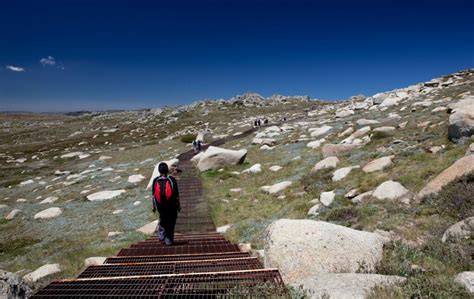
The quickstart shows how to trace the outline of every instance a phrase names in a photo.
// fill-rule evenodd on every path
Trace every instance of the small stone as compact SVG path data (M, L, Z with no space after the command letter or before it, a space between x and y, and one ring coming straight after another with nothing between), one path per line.
M454 281L459 284L465 287L471 295L474 295L474 271L464 271L466 272L462 272L456 275Z
M5 217L6 220L11 220L22 211L19 209L14 209L6 216Z
M392 159L394 158L394 154L390 156L383 157L373 160L365 165L362 169L363 172L368 173L379 171L383 170L383 169L392 165Z
M133 206L137 206L141 204L141 201L135 201L133 204Z
M101 201L111 199L120 195L123 193L127 192L126 191L122 189L122 190L102 191L91 194L87 196L87 199L90 201Z
M268 169L271 171L275 172L281 170L283 167L276 165L274 166L272 166ZM474 146L474 143L473 144Z
M321 210L321 206L318 202L318 204L313 205L309 210L307 214L309 216L317 216L319 213L320 208Z
M320 196L320 201L325 207L330 206L333 201L334 201L335 195L334 191L331 191L327 192L322 192Z
M116 210L111 213L115 215L118 214L123 213L123 210L121 209L117 210Z
M46 219L53 218L59 216L62 212L62 210L60 208L56 207L52 207L37 213L37 214L34 215L34 219Z
M333 174L332 181L335 182L339 181L343 179L354 169L360 168L361 167L357 165L357 166L344 167L336 170Z
M229 224L227 225L221 226L216 228L216 232L218 233L222 233L222 234L226 233L228 229L230 229L231 226Z
M379 185L374 192L372 196L382 200L387 199L391 200L398 199L405 203L410 200L411 194L409 190L399 183L391 180L389 180Z
M84 265L85 263L85 267L101 265L104 264L104 263L107 258L108 257L90 257L86 259L85 258Z
M337 157L333 156L329 157L328 157L318 162L312 169L313 172L323 169L325 169L336 168L338 163L339 163L339 159Z
M34 271L28 274L23 277L26 281L33 282L35 282L43 278L60 272L61 270L59 264L47 264L40 267Z
M111 231L113 232L109 232L108 235L109 238L112 238L121 234L123 234L123 232L117 231Z
M137 175L132 175L128 177L128 182L131 183L138 183L142 181L142 180L146 178L144 176L140 174L135 174Z
M156 228L159 222L160 221L156 220L154 221L149 223L137 229L136 231L139 232L149 235L155 233Z

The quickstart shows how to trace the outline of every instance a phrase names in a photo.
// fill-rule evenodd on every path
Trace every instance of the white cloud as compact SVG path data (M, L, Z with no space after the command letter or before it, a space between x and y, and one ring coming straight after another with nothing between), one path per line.
M5 68L12 71L17 72L24 72L25 70L24 68L16 66L9 65L8 64Z
M51 56L47 56L49 57L43 58L40 59L40 63L44 66L48 65L50 66L54 66L56 63L55 58Z

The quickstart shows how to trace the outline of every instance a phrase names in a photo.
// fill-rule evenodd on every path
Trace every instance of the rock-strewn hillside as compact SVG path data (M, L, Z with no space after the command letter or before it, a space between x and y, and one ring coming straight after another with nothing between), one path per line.
M31 114L0 114L0 189L0 208L3 216L0 222L0 268L21 276L35 277L34 287L38 287L57 277L74 276L83 267L85 258L113 255L117 249L144 237L137 229L157 219L151 212L146 186L158 161L172 161L179 153L190 149L190 143L199 132L205 142L228 136L237 136L251 127L256 117L265 117L277 125L263 127L254 134L223 144L228 153L244 153L245 163L226 166L222 162L208 161L210 154L201 163L201 174L216 226L235 242L248 243L272 265L280 267L287 282L309 294L343 294L365 281L357 291L358 296L371 296L372 288L378 286L375 297L407 297L418 294L466 296L469 275L474 269L472 258L472 229L468 220L473 217L474 169L472 137L474 130L474 70L467 70L426 82L368 97L356 96L346 101L326 102L303 96L273 96L266 98L252 92L226 100L204 100L185 106L134 111L90 112L69 115ZM321 289L329 286L340 287L341 280L347 280L346 289ZM278 258L279 246L284 246L285 259ZM365 235L375 240L369 244L360 243ZM314 265L306 267L306 256L309 252ZM320 235L318 227L330 228ZM349 250L363 248L355 254Z

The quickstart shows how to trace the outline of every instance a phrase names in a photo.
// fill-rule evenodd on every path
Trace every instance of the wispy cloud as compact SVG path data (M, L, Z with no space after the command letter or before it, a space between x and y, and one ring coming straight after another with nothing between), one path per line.
M23 72L26 70L22 67L9 65L8 64L5 68L11 71L16 72Z
M52 56L47 56L46 58L42 58L40 59L40 63L44 66L54 66L56 63L55 58Z

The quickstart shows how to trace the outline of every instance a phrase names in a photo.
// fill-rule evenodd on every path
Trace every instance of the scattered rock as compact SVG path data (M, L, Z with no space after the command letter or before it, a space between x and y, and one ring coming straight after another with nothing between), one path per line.
M354 114L356 113L352 110L348 109L342 109L344 110L340 110L335 113L335 117L338 118L343 118Z
M262 171L261 166L261 164L256 164L247 169L241 172L244 173L258 173Z
M323 192L321 193L319 201L325 206L327 207L331 205L334 200L335 196L335 195L334 191L329 191L327 192Z
M141 227L136 230L138 232L140 232L147 235L151 235L155 233L156 228L159 222L158 220L155 220Z
M309 142L306 146L309 148L313 149L317 149L318 148L325 142L327 141L323 138L315 141L313 141Z
M360 145L354 144L324 144L322 148L322 153L324 158L332 156L338 156L345 153L349 152L356 148L360 147Z
M141 204L141 201L135 201L133 204L133 206L137 206Z
M334 127L326 125L319 128L310 128L309 130L311 138L312 137L318 137L326 134Z
M47 209L46 209L34 215L34 219L46 219L53 218L59 216L62 212L62 210L60 208L56 207L52 207Z
M444 170L437 176L426 185L418 194L416 199L420 200L429 195L434 194L438 192L445 186L452 182L458 178L464 175L474 171L474 155L469 155L459 159L446 169Z
M395 127L391 126L383 126L381 127L376 128L372 131L375 132L389 133L395 130Z
M474 294L474 271L466 271L458 274L456 276L454 280L457 283L465 287L470 292L468 293Z
M226 166L241 164L243 163L247 154L247 150L239 150L239 151L224 149L218 147L210 146L204 153L198 163L197 166L200 171L203 171L211 169L217 169Z
M363 203L365 199L370 198L373 194L374 191L372 190L370 191L369 191L362 193L351 199L352 202L357 204L359 203Z
M405 277L374 274L352 273L326 273L306 278L301 281L296 282L292 284L293 287L305 290L310 298L337 298L366 299L370 294L372 289L376 287L386 287L391 285L403 283L406 279Z
M108 232L108 237L111 238L112 238L121 234L123 234L123 232L117 231L111 231L113 232Z
M442 237L442 242L445 242L449 240L452 241L456 241L461 240L465 238L469 238L474 231L474 216L473 216L458 222L448 228L445 232Z
M0 270L0 298L17 298L19 299L28 298L32 295L32 291L26 282L22 278L17 275L13 273L2 270Z
M321 205L319 203L314 205L309 209L309 210L307 214L309 216L315 216L319 214L319 210L321 209Z
M393 164L392 161L393 157L394 159L394 154L390 156L382 157L371 161L362 168L362 171L366 173L372 173L370 172L380 171L387 167L391 166Z
M386 199L393 200L397 199L405 203L409 203L411 196L411 192L399 183L391 180L389 180L381 184L377 187L372 195L374 197L381 200Z
M356 124L360 126L365 126L370 125L379 124L379 121L375 120L364 119L360 119L356 121Z
M227 225L221 226L216 228L216 232L218 233L222 233L222 234L226 233L228 229L230 229L231 226L229 224Z
M23 277L26 281L31 282L35 282L43 278L60 272L60 268L59 264L47 264L40 267L34 271L28 274Z
M6 220L11 220L22 211L19 209L14 209L6 216L5 217Z
M53 196L49 196L51 197L48 197L39 203L42 204L46 204L53 203L59 199L60 198Z
M104 264L104 263L107 258L108 257L88 257L90 258L86 258L84 262L85 266L85 267L101 265Z
M212 141L212 135L210 131L202 131L198 133L196 137L196 141L201 141L203 143L207 143L211 141Z
M281 170L283 167L276 165L274 166L272 166L268 169L271 171L275 172Z
M359 189L355 188L356 189L352 189L345 194L344 197L350 199L354 198L355 197L360 194L360 193Z
M291 181L285 181L278 183L271 186L263 186L259 189L267 193L272 194L276 194L284 190L289 187L292 183Z
M316 171L323 169L325 169L336 168L338 163L339 163L339 159L337 157L333 156L329 157L328 157L318 162L312 169L313 172Z
M135 174L137 175L132 175L128 177L128 182L131 183L138 183L142 181L142 180L146 178L144 176L140 174Z
M373 272L382 258L384 238L377 234L352 229L342 226L320 221L280 219L272 223L267 229L265 244L265 267L280 269L285 283L297 283L307 277L312 277L324 273L354 273L360 271Z
M70 153L64 154L60 156L62 159L66 158L70 158L77 157L84 154L83 152L72 152Z
M123 210L121 209L117 210L116 210L111 213L115 215L118 214L123 213Z
M360 168L360 166L348 166L350 167L345 167L338 169L333 173L332 180L334 182L342 180L344 178L354 169Z
M113 190L109 191L109 190L97 192L86 196L89 201L101 201L111 199L116 197L127 191L123 190Z
M250 243L239 243L238 246L240 250L240 251L245 252L250 252L252 250L251 245Z
M238 193L242 191L242 188L231 188L229 191L231 192Z

